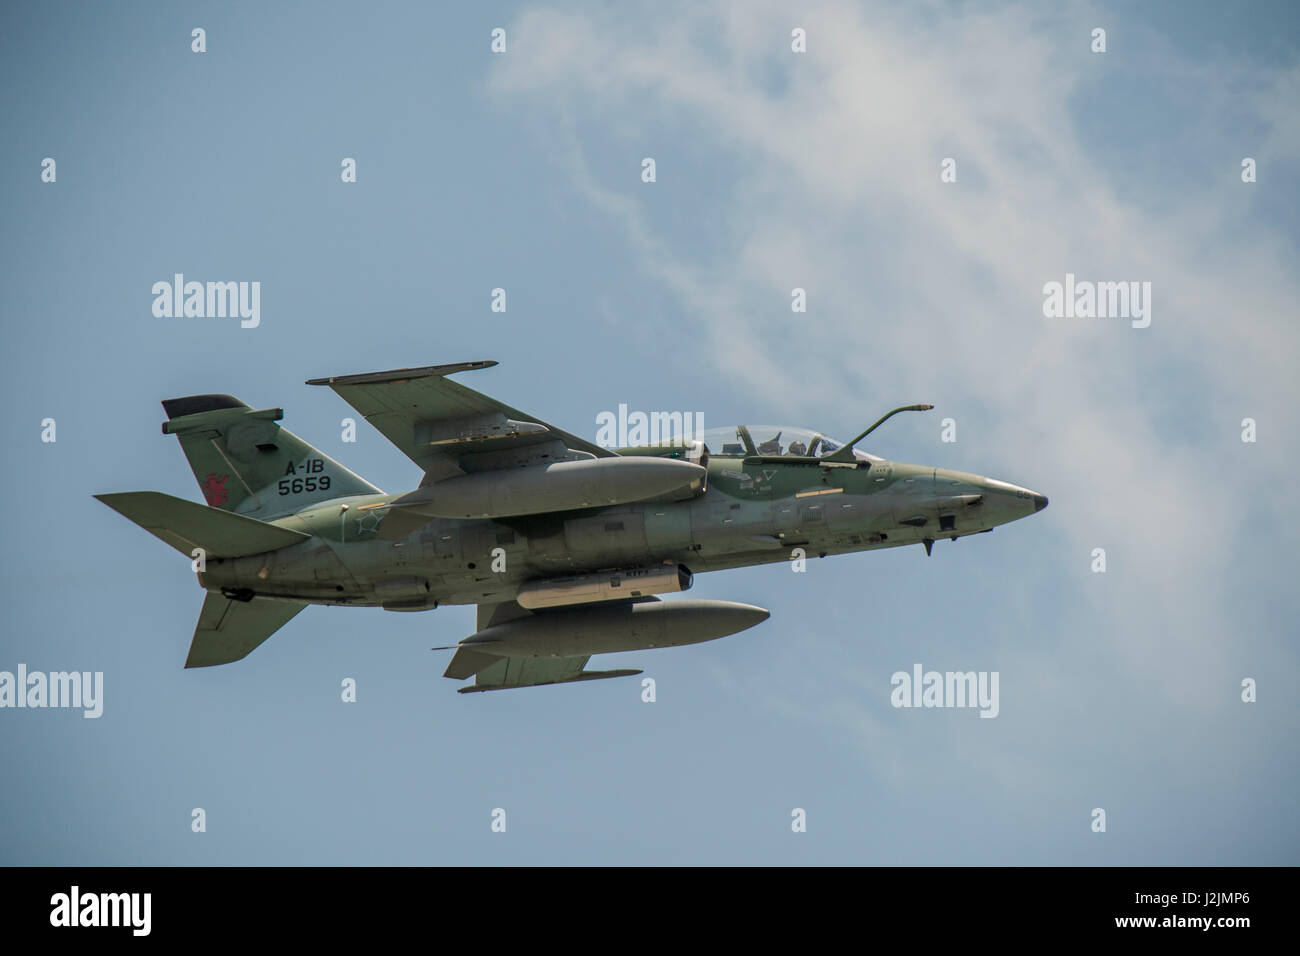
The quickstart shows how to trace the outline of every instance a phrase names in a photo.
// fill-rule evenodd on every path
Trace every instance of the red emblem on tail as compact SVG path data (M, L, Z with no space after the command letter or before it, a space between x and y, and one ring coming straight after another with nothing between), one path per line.
M230 475L218 476L212 472L206 476L206 480L201 484L201 488L210 506L217 506L227 502L228 496L224 486Z

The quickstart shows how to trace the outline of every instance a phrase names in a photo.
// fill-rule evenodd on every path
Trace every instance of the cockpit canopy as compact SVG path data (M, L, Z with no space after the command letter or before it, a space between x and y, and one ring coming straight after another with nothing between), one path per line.
M787 426L750 425L709 428L696 437L706 443L710 456L744 458L747 453L741 429L747 430L757 455L770 456L822 457L840 449L843 443L819 432L803 428ZM859 461L874 462L883 460L855 448L852 453Z

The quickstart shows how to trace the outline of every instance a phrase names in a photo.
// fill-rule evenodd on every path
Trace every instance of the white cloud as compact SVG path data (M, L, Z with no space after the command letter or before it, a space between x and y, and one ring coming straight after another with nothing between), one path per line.
M840 3L746 5L657 7L628 24L626 8L529 11L513 26L511 50L491 82L501 102L550 118L560 160L586 198L624 228L631 254L679 296L726 375L746 390L787 393L797 415L869 393L873 408L943 392L942 415L985 406L996 425L978 438L987 460L1051 495L1066 529L1058 564L1085 566L1092 547L1104 546L1126 586L1096 590L1096 620L1087 629L1120 671L1153 667L1155 689L1174 707L1219 707L1234 614L1228 555L1260 532L1297 539L1285 494L1272 500L1269 529L1244 525L1245 507L1261 503L1233 474L1282 476L1294 455L1297 284L1293 240L1262 224L1239 228L1253 195L1234 189L1238 170L1226 166L1224 187L1170 198L1159 179L1135 185L1080 123L1099 75L1128 53L1089 54L1087 18L1045 15L1031 5L964 13L942 4L882 13ZM625 150L634 168L648 138L673 149L702 151L732 184L697 210L700 218L723 223L726 241L671 234L652 207L681 175L661 161L655 193L591 162L593 140ZM1070 270L1083 278L1153 281L1152 328L1137 331L1124 322L1043 319L1041 286ZM1240 105L1269 130L1266 149L1294 156L1295 130L1281 95L1297 83L1293 72L1265 76L1259 99ZM1222 65L1169 61L1188 100L1217 89ZM1234 447L1237 423L1248 414L1268 423L1269 441ZM787 305L793 285L808 289L810 314L792 318ZM958 184L941 185L938 164L949 155L958 161ZM807 28L809 53L789 53L789 30Z

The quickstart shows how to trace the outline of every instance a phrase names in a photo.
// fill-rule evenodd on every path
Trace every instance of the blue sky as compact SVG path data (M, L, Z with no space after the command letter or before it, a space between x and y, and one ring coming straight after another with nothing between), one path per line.
M74 864L674 863L1235 864L1300 862L1293 796L1297 783L1296 531L1288 475L1296 459L1300 34L1291 4L1078 4L403 5L9 4L1 36L5 445L11 452L0 669L104 671L104 717L65 711L0 710L0 862ZM389 492L418 483L413 465L365 424L355 445L339 440L347 406L308 377L479 359L502 363L460 381L590 439L603 409L703 411L705 425L784 420L848 438L894 405L933 401L935 412L891 421L867 445L882 456L988 474L1049 494L1048 511L974 540L813 561L801 576L782 565L698 576L693 595L757 603L773 611L761 627L708 645L597 658L599 667L640 666L658 682L653 705L632 679L460 697L437 651L474 630L468 607L412 615L311 607L241 664L189 672L181 669L202 596L185 561L89 497L94 492L149 489L200 498L176 441L159 435L160 398L214 391L286 410L284 425ZM1153 283L1153 324L1044 318L1041 287L1067 274ZM931 669L999 671L1001 714L891 708L889 676L918 662ZM194 279L261 281L262 323L153 317L151 285L179 271ZM808 313L790 313L791 288L807 289ZM957 159L957 183L939 183L942 158ZM339 701L342 678L357 679L358 703ZM507 29L507 53L490 53L490 30ZM342 158L357 159L358 182L340 183ZM1092 28L1107 29L1107 53L1089 51ZM792 28L807 30L808 53L790 52ZM507 289L507 312L489 311L492 288ZM791 833L793 807L807 810L808 833ZM1241 158L1257 160L1258 182L1241 182ZM207 30L207 53L190 52L192 28ZM1258 442L1240 441L1242 418L1257 420ZM494 807L507 810L507 833L489 831ZM57 182L40 182L42 158L57 160ZM1240 702L1245 677L1258 680L1258 702ZM207 811L207 833L190 832L193 807ZM957 443L939 441L944 417L957 421ZM1107 549L1107 573L1089 570L1095 547ZM1107 833L1090 831L1094 807L1107 810ZM40 442L45 417L57 420L57 443ZM656 158L657 182L640 181L645 156Z

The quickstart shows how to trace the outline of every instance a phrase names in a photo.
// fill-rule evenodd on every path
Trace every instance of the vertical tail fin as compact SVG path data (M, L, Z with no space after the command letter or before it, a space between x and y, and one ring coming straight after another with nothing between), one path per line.
M380 490L276 423L284 416L282 408L256 410L229 395L200 395L166 400L162 403L169 420L162 425L163 434L176 434L209 506L265 520L293 512L317 502L350 495L379 494Z

